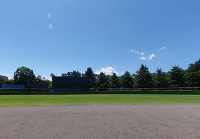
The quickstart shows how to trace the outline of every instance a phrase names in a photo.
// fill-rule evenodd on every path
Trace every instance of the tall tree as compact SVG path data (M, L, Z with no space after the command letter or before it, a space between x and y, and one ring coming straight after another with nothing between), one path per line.
M13 79L9 79L6 83L7 84L14 84L14 80Z
M125 88L132 88L133 86L133 79L130 73L131 72L126 71L122 76L122 87Z
M178 87L184 87L185 85L185 72L181 67L177 66L173 66L171 70L170 71L170 82L171 86Z
M156 72L153 77L153 81L154 87L158 88L167 87L168 87L169 84L167 78L166 73L162 71L162 69L157 68Z
M85 76L88 78L89 82L89 88L95 88L96 86L96 80L95 75L91 67L87 68L87 70L85 72Z
M74 70L71 72L64 73L60 76L65 77L81 77L81 73L78 71Z
M81 77L81 73L77 70L73 70L72 73L72 77Z
M63 77L67 77L68 76L67 73L64 73L60 75ZM70 73L71 73L71 72L70 71Z
M52 72L50 75L51 78L55 77L55 76Z
M186 71L187 84L190 86L195 87L200 87L200 59L195 62L191 64L190 63Z
M137 87L142 88L151 88L152 86L152 78L151 74L146 66L142 64L140 68L136 73L137 73L136 78Z
M52 81L47 79L45 79L44 82L47 83L49 89L52 88Z
M98 77L98 86L101 88L109 88L109 82L107 77L105 73L101 72Z
M34 70L29 69L31 68L24 67L21 67L17 68L17 69L14 73L14 80L15 84L19 84L26 85L29 83L32 83L35 79L35 75L33 71Z
M0 75L0 86L3 84L7 83L9 79L8 78L7 76Z
M116 73L113 73L110 77L110 87L113 88L119 88L120 86L120 82L119 78Z
M35 77L35 82L43 82L42 76L41 75L37 75L39 76Z

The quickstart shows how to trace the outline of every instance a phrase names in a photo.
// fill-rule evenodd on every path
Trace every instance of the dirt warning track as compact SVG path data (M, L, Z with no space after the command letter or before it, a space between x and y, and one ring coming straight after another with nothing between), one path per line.
M80 105L78 106L52 106L30 107L0 107L0 139L200 139L200 105Z

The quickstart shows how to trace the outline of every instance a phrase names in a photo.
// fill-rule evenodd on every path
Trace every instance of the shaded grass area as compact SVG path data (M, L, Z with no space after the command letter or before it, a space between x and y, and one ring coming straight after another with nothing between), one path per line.
M81 94L77 95L1 95L0 98L0 106L38 106L57 105L70 105L91 104L200 104L200 95L177 95L147 94Z

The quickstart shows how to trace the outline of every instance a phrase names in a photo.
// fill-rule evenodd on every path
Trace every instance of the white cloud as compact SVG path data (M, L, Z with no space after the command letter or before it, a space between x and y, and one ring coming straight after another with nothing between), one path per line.
M139 55L139 52L137 51L134 52Z
M154 53L153 55L153 53L148 56L145 55L145 52L143 52L139 53L139 52L135 50L131 50L131 52L136 53L138 56L139 54L139 60L143 60L143 61L147 60L149 61L154 60L152 59L156 57ZM166 47L162 47L162 48L159 49L162 50L166 49Z
M144 52L143 52L139 54L142 55L140 56L144 55Z
M141 54L137 51L133 50L130 51L133 52L139 55Z
M142 60L146 60L146 57L143 56L139 59Z
M49 12L47 16L49 17L47 18L51 18L51 14Z
M167 48L167 46L166 48L165 46L160 49L163 50Z
M155 54L151 54L148 58L149 61L153 59L155 56Z
M106 74L107 75L112 75L114 73L118 74L114 68L109 66L109 67L98 69L100 70L96 70L95 74L100 74L102 72Z
M53 27L53 24L50 23L48 26L49 29L53 29L54 25Z

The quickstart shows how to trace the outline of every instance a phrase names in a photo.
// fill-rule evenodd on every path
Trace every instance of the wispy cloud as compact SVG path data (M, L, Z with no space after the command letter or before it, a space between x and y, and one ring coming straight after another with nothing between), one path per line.
M139 59L142 60L146 60L147 58L143 56Z
M49 19L50 24L49 22L48 27L51 31L54 27L53 24L51 22L51 14L49 13L48 12L47 16Z
M51 18L51 14L49 13L47 14L48 18Z
M150 52L140 52L134 49L135 50L131 50L131 53L134 53L138 55L138 59L141 60L146 61L144 60L149 61L150 61L154 59L156 57L156 53L153 52L161 53L160 52L165 50L166 49L168 48L165 46L162 47L158 48L160 49L154 50L153 51L149 53Z
M132 54L133 52L139 55L141 54L139 52L135 50L131 50Z
M145 52L141 52L141 53L135 50L131 50L132 53L137 53L135 54L139 55L139 60L143 60L143 61L147 60L150 61L154 59L156 57L154 53L152 53L148 56L145 55ZM162 47L161 49L164 50L162 49L166 49L166 47Z
M167 48L167 47L164 46L163 48L162 46L160 50L163 50Z
M51 31L54 27L53 24L49 23L48 26L48 27Z
M144 55L144 52L143 52L139 54L142 55L140 56Z
M102 72L106 74L107 75L112 75L114 73L118 74L118 73L113 67L109 66L108 67L99 69L100 70L96 70L95 74L100 74Z
M149 62L150 61L154 58L155 58L155 54L151 54L148 58Z

